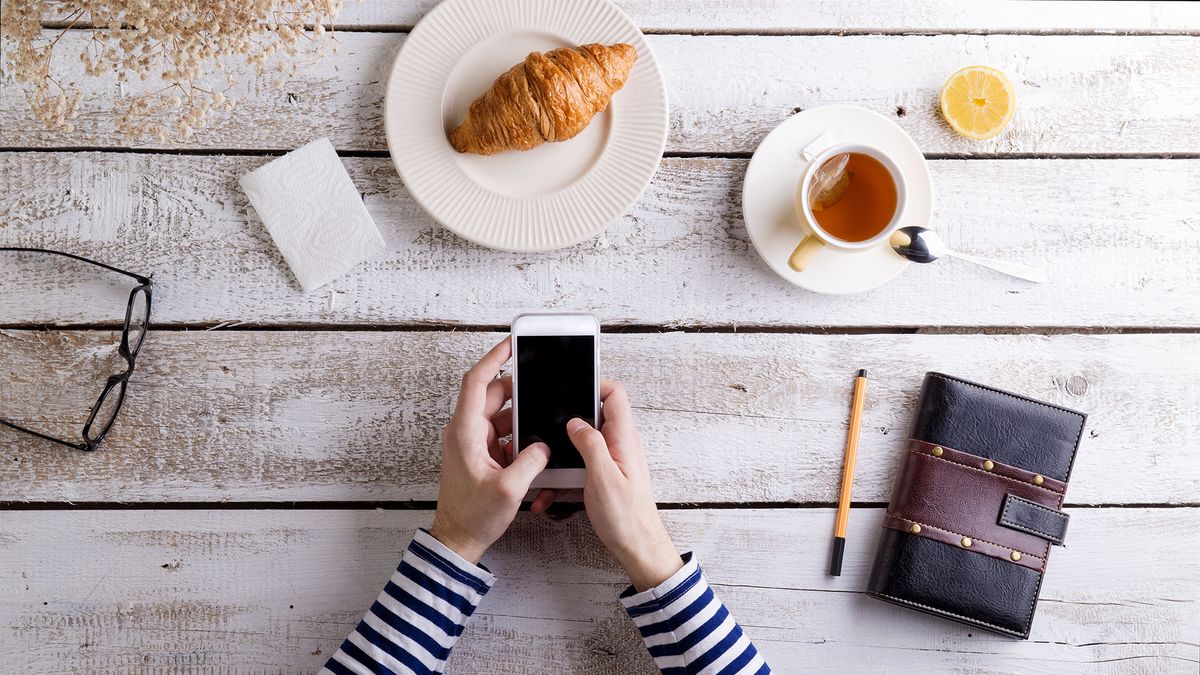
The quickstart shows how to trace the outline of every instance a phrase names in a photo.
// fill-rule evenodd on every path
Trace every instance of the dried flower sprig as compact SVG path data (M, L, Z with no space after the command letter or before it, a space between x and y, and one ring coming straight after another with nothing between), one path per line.
M228 91L236 85L237 60L250 64L260 76L273 71L277 85L295 73L302 60L314 61L338 48L336 38L326 28L342 9L342 0L5 0L0 6L0 37L5 43L3 65L25 89L32 113L49 128L72 132L82 96L74 83L64 83L51 66L55 52L78 42L62 40L71 31L83 27L91 34L78 53L85 75L98 76L114 73L123 90L137 86L132 81L161 80L156 89L128 94L116 119L116 130L132 141L151 137L161 142L187 139L206 124L210 111L232 111L235 101ZM53 22L61 28L44 29L44 22Z

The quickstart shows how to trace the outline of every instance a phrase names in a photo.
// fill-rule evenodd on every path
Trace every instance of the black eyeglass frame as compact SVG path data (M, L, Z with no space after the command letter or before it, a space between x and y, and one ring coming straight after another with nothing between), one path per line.
M44 253L61 256L90 264L137 280L139 285L130 292L125 315L121 340L118 353L126 361L127 367L124 373L116 374L109 377L99 397L93 406L82 431L82 442L72 442L35 431L1 418L0 425L81 451L93 451L100 445L111 429L123 404L128 382L135 368L136 358L149 331L152 300L152 282L150 278L70 253L47 249L16 247L0 247L0 252L15 252ZM115 409L107 427L103 429L94 438L89 434L106 399L116 387L120 387ZM139 294L144 294L146 305L142 329L135 345L129 343L134 308Z

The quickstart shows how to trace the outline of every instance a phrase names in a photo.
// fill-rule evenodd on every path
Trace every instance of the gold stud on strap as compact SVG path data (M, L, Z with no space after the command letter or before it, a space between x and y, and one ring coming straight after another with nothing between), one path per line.
M931 454L935 457L941 457L943 454L943 448L940 446L936 446L932 449Z
M1035 475L1033 479L1033 484L1037 486L1041 486L1044 482L1044 478L1040 475Z
M1015 562L1021 560L1022 556L1021 552L1016 551L1012 551L1010 555L1011 560Z
M960 542L963 548L971 548L973 541L968 537L963 537Z
M987 471L993 471L995 464L990 460L985 460L983 464L983 469Z
M919 534L922 529L920 525L916 523L912 523L909 530L912 534Z

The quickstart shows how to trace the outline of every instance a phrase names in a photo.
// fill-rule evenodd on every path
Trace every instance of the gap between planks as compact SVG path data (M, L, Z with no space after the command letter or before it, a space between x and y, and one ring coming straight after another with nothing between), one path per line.
M61 502L45 501L27 502L0 502L0 511L133 511L156 510L182 511L191 510L375 510L434 511L437 506L437 501L229 501L135 502ZM837 502L670 502L657 504L657 508L664 511L703 510L800 510L837 508ZM1200 507L1200 502L1164 503L1160 502L1100 503L1067 503L1063 507L1069 509L1183 509ZM548 518L559 519L584 511L583 503L577 501L557 502ZM889 505L885 502L851 502L851 509L883 509ZM530 503L523 503L519 510L528 512Z
M983 36L1001 35L1008 36L1114 37L1200 36L1200 30L1182 29L1135 29L1127 30L1105 29L1010 29L966 28L916 29L788 28L775 29L763 28L663 28L651 27L639 29L646 35L760 37L804 37L927 36L960 35ZM370 33L409 34L416 24L340 24L336 22L324 22L324 28L331 33ZM95 29L95 25L89 22L45 21L40 26L45 30L61 30L82 31ZM315 24L305 24L305 30L312 31Z
M286 149L256 148L205 148L183 147L178 148L111 146L40 146L0 146L0 153L115 153L157 155L202 156L239 156L272 157L281 156L291 151ZM1191 160L1200 159L1200 152L1113 152L1107 153L1065 152L1053 153L1013 152L945 153L930 152L922 154L927 161L950 160L1155 160L1162 159ZM753 152L671 151L663 152L662 159L683 159L750 160ZM390 152L385 150L336 149L340 158L390 158ZM802 112L803 108L797 108L794 113Z
M859 335L1038 335L1043 336L1082 335L1200 334L1200 326L967 326L904 325L896 326L841 326L740 324L668 325L652 324L611 324L601 328L603 334L663 334L667 333L734 334ZM207 332L216 331L291 332L463 332L509 332L509 324L404 323L396 324L358 323L259 323L251 321L223 321L187 323L151 323L151 332ZM98 331L120 331L124 324L117 321L79 324L0 323L0 330Z

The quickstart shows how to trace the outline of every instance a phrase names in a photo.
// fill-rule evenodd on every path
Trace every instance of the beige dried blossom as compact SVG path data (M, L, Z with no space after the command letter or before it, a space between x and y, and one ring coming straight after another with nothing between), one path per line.
M85 76L101 77L112 73L119 85L121 107L115 128L130 141L150 137L160 142L186 140L206 124L209 111L231 112L236 101L227 92L238 83L234 75L239 60L252 65L260 76L270 71L281 75L295 74L298 60L308 59L307 64L338 48L336 38L326 28L343 8L341 0L4 0L0 5L0 37L3 41L3 69L25 88L32 113L49 128L70 132L79 113L82 96L75 83L62 80L71 56L62 52L77 49ZM155 80L148 91L125 93L133 84ZM83 29L87 40L73 39Z

